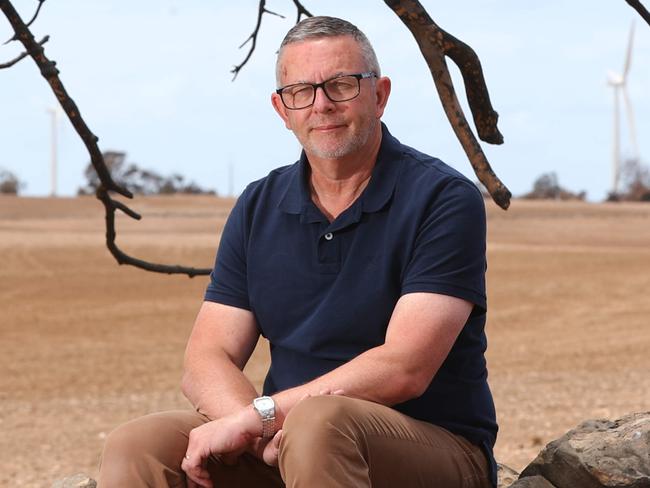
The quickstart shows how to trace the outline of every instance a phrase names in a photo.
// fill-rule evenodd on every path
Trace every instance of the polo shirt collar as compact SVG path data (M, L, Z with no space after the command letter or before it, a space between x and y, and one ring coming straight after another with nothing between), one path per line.
M402 154L401 143L389 133L387 126L382 121L382 139L376 162L369 184L352 207L360 205L359 210L368 213L376 212L382 209L392 197L401 167L399 163ZM279 208L290 214L301 214L301 222L316 222L322 220L322 215L312 202L307 179L309 162L303 149L299 160L291 169L290 180L286 190L279 203Z

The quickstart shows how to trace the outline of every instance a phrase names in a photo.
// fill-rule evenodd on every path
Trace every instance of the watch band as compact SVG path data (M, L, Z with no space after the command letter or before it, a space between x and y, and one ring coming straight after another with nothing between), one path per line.
M275 417L264 418L263 416L262 421L262 438L272 438L275 434Z

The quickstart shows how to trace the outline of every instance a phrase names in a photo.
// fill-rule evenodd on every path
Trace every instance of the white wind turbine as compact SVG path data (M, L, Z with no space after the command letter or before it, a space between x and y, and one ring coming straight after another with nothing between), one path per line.
M622 74L615 73L610 71L608 77L608 83L614 90L613 138L612 171L612 191L615 196L618 192L621 165L620 142L620 118L619 97L622 95L625 107L628 125L628 131L631 143L632 159L638 159L638 151L633 110L627 91L627 79L630 68L634 34L634 23L632 23L629 38L624 66Z

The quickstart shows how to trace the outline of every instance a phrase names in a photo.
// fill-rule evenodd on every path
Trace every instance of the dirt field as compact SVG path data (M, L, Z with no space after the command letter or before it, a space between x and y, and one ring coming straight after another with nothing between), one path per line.
M95 199L20 199L5 197L0 202L0 487L49 487L52 480L81 471L95 476L104 437L115 424L151 411L188 406L178 389L184 345L208 279L159 275L116 264L104 246L103 209ZM501 427L496 450L498 460L520 470L544 445L584 419L598 417L614 418L629 412L650 410L650 205L622 205L515 201L507 213L489 203L489 369ZM210 267L223 222L233 202L206 196L137 199L132 206L146 217L138 223L120 217L118 241L127 251L146 259ZM259 384L263 376L267 354L259 346L247 372Z

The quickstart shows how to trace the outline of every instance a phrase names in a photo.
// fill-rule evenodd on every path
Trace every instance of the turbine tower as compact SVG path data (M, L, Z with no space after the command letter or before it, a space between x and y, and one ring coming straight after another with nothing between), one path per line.
M51 184L50 197L57 197L58 166L57 159L57 138L58 112L56 108L49 107L47 110L51 117L50 160L50 167Z
M613 89L614 101L613 124L612 170L612 190L613 195L618 194L619 189L621 165L620 136L620 107L619 98L623 98L627 119L628 131L631 144L631 155L633 159L638 159L639 154L638 149L633 111L627 90L627 79L631 63L634 33L634 21L631 26L628 44L622 74L615 73L610 71L608 75L608 83Z

